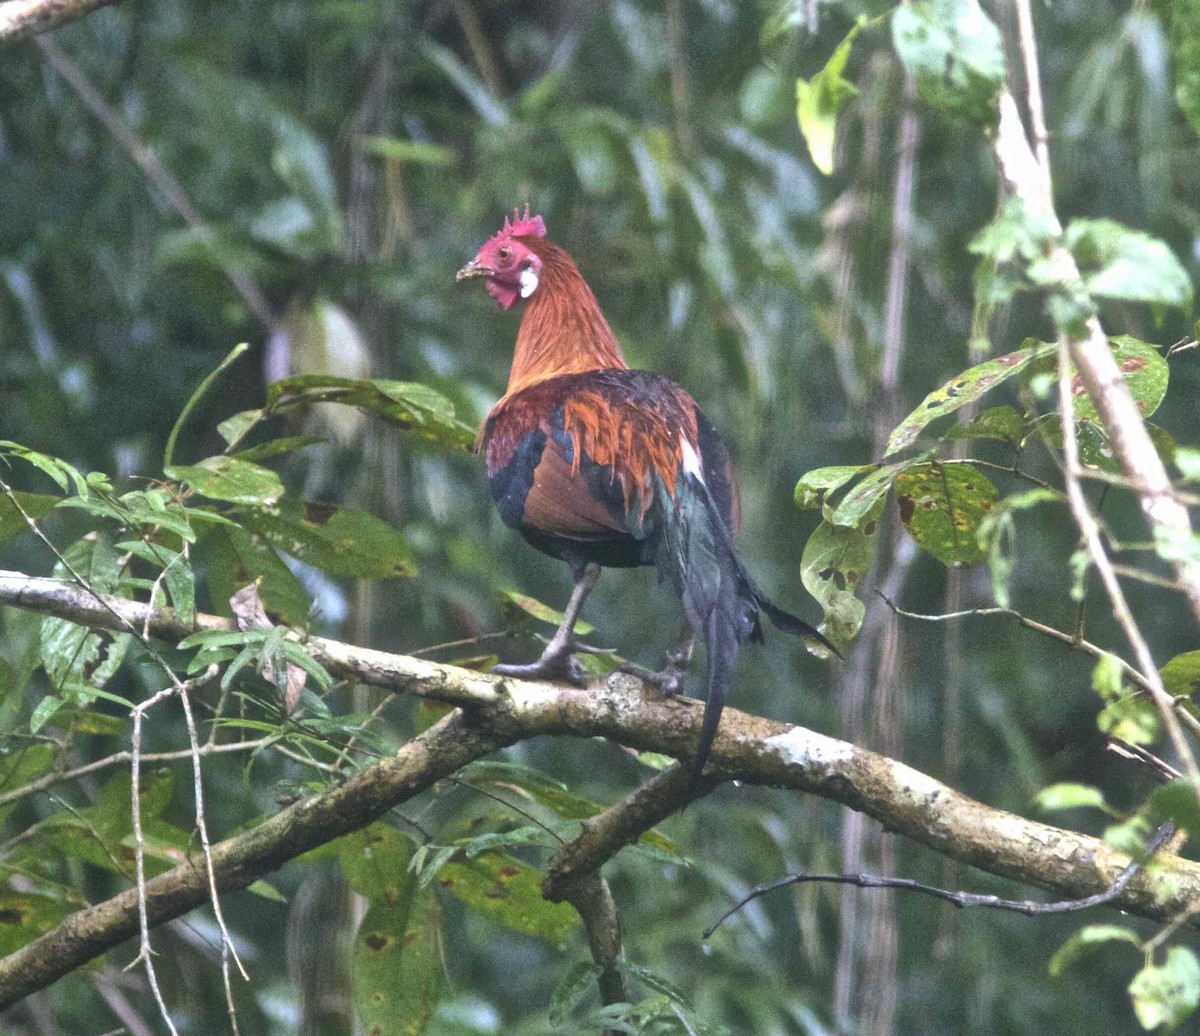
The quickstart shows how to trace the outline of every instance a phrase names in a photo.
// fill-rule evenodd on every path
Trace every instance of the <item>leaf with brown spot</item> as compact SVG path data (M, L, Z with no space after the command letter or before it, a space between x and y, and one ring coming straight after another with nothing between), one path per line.
M440 951L440 913L436 899L426 892L415 891L414 881L413 892L398 903L373 902L361 922L355 941L351 960L354 995L360 1019L366 1031L394 1036L419 1036L428 1028L445 982Z
M1110 338L1113 356L1122 372L1123 379L1142 416L1149 417L1156 411L1166 394L1169 378L1169 366L1154 346L1128 335ZM1075 411L1078 421L1100 423L1100 417L1090 397L1082 393L1076 397Z
M0 956L6 956L44 934L78 908L77 904L47 896L30 893L2 892L0 896Z
M541 893L542 876L539 871L503 853L487 851L468 861L446 863L442 869L441 884L458 899L506 927L538 937L558 945L579 921L576 911L567 904L546 902Z
M835 525L827 521L821 523L810 536L801 558L801 576L803 584L822 606L824 613L822 632L839 648L851 641L861 626L866 607L855 594L871 564L875 547L878 519L884 504L884 497L879 496L859 528Z
M896 491L902 520L910 533L922 549L947 565L972 565L984 560L985 552L978 539L979 527L998 496L997 488L973 466L964 464L948 464L932 461L912 468L897 483Z
M977 399L990 390L1026 368L1034 361L1054 354L1055 346L1029 338L1024 341L1021 349L1009 354L988 360L965 371L932 393L894 429L889 438L885 456L889 456L911 444L931 421L948 414Z

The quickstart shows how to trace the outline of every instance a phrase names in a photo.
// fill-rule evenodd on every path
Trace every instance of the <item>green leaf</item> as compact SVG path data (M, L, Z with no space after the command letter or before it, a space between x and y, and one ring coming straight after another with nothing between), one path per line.
M1178 828L1186 831L1192 840L1200 831L1200 803L1197 799L1196 788L1190 781L1184 778L1179 778L1153 788L1146 804L1157 823L1170 818Z
M828 516L828 521L837 526L872 527L865 530L868 535L872 534L886 495L900 472L917 463L917 458L897 464L879 466L847 492Z
M1162 668L1160 673L1164 686L1168 693L1176 697L1190 697L1200 690L1200 649L1178 655L1169 660Z
M72 483L78 496L86 498L89 494L89 485L86 478L74 467L61 459L33 450L11 441L0 441L0 456L8 456L20 459L38 469L48 476L65 492Z
M808 539L801 560L801 577L804 586L822 606L824 613L822 631L838 647L848 644L861 626L866 607L855 595L871 565L877 536L877 519L883 503L880 499L870 519L860 528L834 525L826 520L821 523Z
M0 748L0 793L6 793L22 787L46 773L58 759L58 747L42 743L22 746L18 748L9 746ZM15 808L16 802L5 806L0 806L0 824Z
M249 344L244 342L236 345L222 360L215 369L206 376L192 394L185 405L170 432L164 450L163 465L164 471L172 465L175 445L181 430L192 411L199 401L208 391L223 372L249 350Z
M364 1031L392 1036L419 1036L427 1030L442 991L444 979L440 950L440 913L436 899L428 893L418 891L402 903L372 902L362 920L355 938L351 961L355 1002Z
M65 900L27 892L2 891L0 895L0 956L7 956L49 931L77 909L78 905Z
M1192 0L1165 0L1157 5L1167 18L1172 67L1175 80L1175 100L1196 133L1200 134L1200 7Z
M911 468L896 476L896 496L901 519L920 547L946 565L971 565L982 561L986 555L978 539L983 520L993 508L998 496L997 488L973 466L966 464L948 464L932 461Z
M356 144L361 151L395 161L439 168L448 166L454 163L456 156L452 149L432 144L388 137L363 135L356 138Z
M259 445L238 451L235 455L239 460L257 462L310 446L328 442L326 438L319 436L291 436L269 440Z
M411 429L429 440L460 449L468 449L475 440L475 429L457 418L454 406L447 398L431 388L417 383L382 380L359 380L322 375L298 375L277 382L268 387L267 408L271 410L318 402L334 402L359 407L401 427Z
M797 507L804 509L816 508L822 506L827 498L856 476L871 470L873 466L851 465L840 465L814 469L804 474L797 483L794 492L794 499Z
M1162 1026L1171 1027L1179 1025L1191 1015L1200 1001L1200 963L1192 950L1181 946L1175 946L1168 949L1164 965L1147 965L1134 978L1129 987L1129 992L1137 1018L1144 1029L1149 1030Z
M212 607L219 615L232 616L229 600L236 592L257 579L262 578L260 594L268 611L279 615L284 623L300 627L307 621L310 603L304 588L272 548L260 539L237 527L220 526L207 531L198 542L197 553L206 566Z
M1163 242L1108 219L1077 219L1068 224L1063 240L1074 255L1082 273L1085 289L1093 296L1139 302L1190 310L1193 294L1188 274L1176 256Z
M571 967L555 989L551 997L548 1018L552 1026L561 1026L573 1009L592 989L601 969L590 961L580 961Z
M511 587L501 587L498 591L501 598L506 604L506 621L511 625L515 625L526 616L530 616L540 621L557 627L563 621L563 614L538 600ZM593 632L594 627L585 621L581 620L576 623L576 632L585 636Z
M411 893L415 880L407 868L413 851L413 842L394 828L382 823L376 823L336 840L339 864L352 890L373 902L395 904Z
M193 623L195 612L195 578L190 561L182 552L173 551L162 545L141 540L121 542L117 549L131 553L161 570L163 581L179 619L186 624Z
M278 549L331 575L368 579L415 576L416 568L411 549L400 533L381 520L367 513L331 504L285 500L274 506L239 512L248 529Z
M284 488L276 472L236 457L217 456L208 458L195 465L178 465L164 468L168 477L186 482L198 493L211 499L243 504L271 504L284 494Z
M1055 489L1036 487L1006 497L997 504L984 516L977 533L977 540L987 554L995 598L1000 607L1006 608L1010 607L1009 582L1016 555L1014 544L1016 532L1015 513L1043 503L1066 503L1066 497Z
M1155 412L1166 394L1169 376L1168 364L1153 346L1126 335L1110 339L1113 355L1119 366L1124 380L1142 416L1147 418ZM1076 374L1072 382L1072 390L1075 396L1075 413L1080 421L1100 423L1100 417Z
M885 455L890 455L910 445L930 422L980 398L983 394L1026 368L1033 361L1053 354L1055 346L1027 338L1020 350L986 361L967 370L927 396L920 405L893 430L889 438Z
M865 22L865 18L860 17L822 69L810 80L798 79L796 83L797 119L808 146L813 162L822 173L829 176L833 171L833 156L837 115L844 103L858 93L857 88L843 76L854 39Z
M541 897L541 872L507 855L500 853L486 853L466 862L449 862L442 867L437 879L441 887L482 914L509 928L559 944L580 920L574 909L565 903L550 903Z
M20 492L14 492L12 496L16 502L6 494L0 495L0 545L5 543L31 530L25 515L37 521L50 513L62 499L57 496Z
M217 427L218 432L226 443L231 446L242 440L249 431L266 417L265 411L260 408L240 412L219 423Z
M1109 811L1102 790L1092 786L1071 782L1061 782L1040 790L1035 797L1035 803L1040 810L1053 811L1076 808L1096 808Z
M1069 965L1075 962L1091 948L1107 942L1118 941L1126 942L1140 949L1141 941L1135 932L1122 926L1107 924L1088 925L1074 933L1056 952L1050 961L1049 970L1051 976L1056 977Z
M1024 437L1024 420L1016 409L1008 405L1002 405L989 408L981 412L966 425L954 425L943 434L942 439L948 441L984 438L1002 441L1018 447Z
M998 98L1004 82L1005 68L1003 49L999 31L975 0L923 0L901 6L894 11L892 23L894 45L907 70L915 76L921 97L942 112L992 126L998 119Z

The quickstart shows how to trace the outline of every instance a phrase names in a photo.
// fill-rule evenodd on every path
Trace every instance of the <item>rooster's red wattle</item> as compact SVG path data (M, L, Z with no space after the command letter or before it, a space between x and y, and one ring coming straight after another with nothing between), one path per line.
M548 241L541 216L530 217L527 206L524 217L516 213L458 274L458 280L483 277L490 295L505 310L525 301L507 392L486 417L477 444L485 456L492 493L502 519L538 549L570 564L576 585L560 627L536 664L496 668L511 675L581 680L571 657L573 626L602 566L626 567L654 565L680 594L690 626L705 640L708 663L708 697L692 770L693 781L699 777L717 728L741 643L762 640L760 612L785 632L825 640L814 628L767 601L738 559L732 539L740 518L728 451L688 392L659 374L629 368L593 294L569 254Z

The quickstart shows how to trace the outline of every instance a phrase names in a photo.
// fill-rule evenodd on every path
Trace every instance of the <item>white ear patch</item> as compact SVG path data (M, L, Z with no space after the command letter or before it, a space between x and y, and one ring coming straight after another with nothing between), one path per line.
M539 279L537 274L532 267L527 267L521 271L519 276L520 294L521 298L528 299L535 291L539 285Z
M701 483L705 483L704 475L701 461L694 449L686 438L681 437L681 443L682 465L685 471L691 474Z

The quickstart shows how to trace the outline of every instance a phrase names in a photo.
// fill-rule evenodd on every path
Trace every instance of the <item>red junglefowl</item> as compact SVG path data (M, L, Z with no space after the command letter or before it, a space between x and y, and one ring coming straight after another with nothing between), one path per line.
M764 612L779 629L829 644L815 629L766 600L738 559L731 539L740 517L728 450L688 392L659 374L629 368L595 298L570 255L547 240L543 219L524 214L516 213L457 275L457 280L484 278L487 291L504 311L525 301L507 392L486 417L476 445L486 458L491 491L502 518L538 550L569 563L576 583L561 624L536 664L496 667L497 672L524 677L562 679L582 685L581 673L572 656L574 622L602 567L655 566L680 594L687 619L707 645L708 697L692 768L692 784L699 778L714 737L742 642L763 640L759 617ZM678 673L667 690L678 688Z

